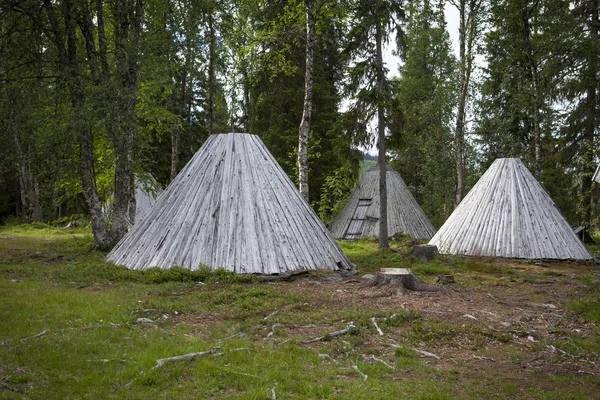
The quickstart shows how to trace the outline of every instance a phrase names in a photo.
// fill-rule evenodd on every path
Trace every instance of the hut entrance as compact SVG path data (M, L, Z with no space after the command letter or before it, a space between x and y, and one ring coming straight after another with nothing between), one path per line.
M363 232L365 228L365 221L368 219L373 219L373 217L367 216L367 209L371 206L373 201L372 198L359 198L356 208L352 217L349 222L346 230L344 234L343 239L348 240L353 240L362 237Z

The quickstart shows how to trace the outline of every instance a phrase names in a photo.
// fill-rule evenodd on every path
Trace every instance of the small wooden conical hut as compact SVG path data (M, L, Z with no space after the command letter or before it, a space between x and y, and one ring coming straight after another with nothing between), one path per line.
M330 226L330 230L335 238L340 239L350 240L379 235L379 218L380 214L379 187L379 173L378 166L373 166L363 174L359 184L352 192L346 204ZM425 215L405 184L400 175L388 165L386 174L388 205L388 232L390 237L399 232L407 234L416 239L430 239L435 233L435 229Z

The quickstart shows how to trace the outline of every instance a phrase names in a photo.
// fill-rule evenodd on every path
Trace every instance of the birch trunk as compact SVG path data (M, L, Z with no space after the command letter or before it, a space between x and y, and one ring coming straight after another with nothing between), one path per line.
M377 73L378 103L378 155L379 177L380 207L379 232L379 248L384 249L389 249L387 203L387 186L386 177L387 167L386 163L385 122L385 110L383 105L385 88L382 51L382 23L379 16L380 0L378 0L376 13L378 19L376 23L376 51Z
M306 59L305 82L305 91L303 113L299 131L298 159L299 181L299 189L301 194L308 203L309 200L308 169L308 140L309 136L312 106L313 81L314 75L314 53L315 31L315 19L313 7L313 0L305 0L306 16Z

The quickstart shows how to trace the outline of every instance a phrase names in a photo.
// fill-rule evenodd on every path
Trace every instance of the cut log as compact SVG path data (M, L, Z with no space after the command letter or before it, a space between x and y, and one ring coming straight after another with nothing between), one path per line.
M368 287L393 287L415 291L442 291L443 288L422 283L418 277L412 273L410 269L402 268L382 268L373 279L364 285Z
M424 261L429 261L435 258L438 253L437 246L433 245L415 245L412 252L413 256L418 259Z

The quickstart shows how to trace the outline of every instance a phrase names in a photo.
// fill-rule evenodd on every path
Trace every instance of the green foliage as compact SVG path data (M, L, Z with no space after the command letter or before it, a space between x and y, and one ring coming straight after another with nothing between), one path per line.
M583 318L587 321L594 322L600 322L600 296L596 294L591 296L582 298L569 303L568 308L571 310L581 314ZM598 286L596 284L596 289Z
M389 147L394 150L393 166L401 175L422 208L435 226L441 226L449 215L453 202L453 190L454 161L452 149L452 134L453 110L456 105L457 84L456 77L456 60L452 54L450 38L446 28L443 2L434 3L429 0L413 0L406 3L407 16L406 39L409 45L405 53L405 62L400 68L400 78L395 79L393 87L396 110Z

